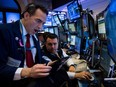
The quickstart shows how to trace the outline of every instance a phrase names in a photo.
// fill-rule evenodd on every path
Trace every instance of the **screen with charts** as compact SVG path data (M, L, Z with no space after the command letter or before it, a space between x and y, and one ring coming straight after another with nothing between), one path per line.
M69 28L69 31L72 32L76 32L75 23L70 23L68 24Z
M52 19L51 15L48 14L46 21L44 25L47 26L52 26Z
M106 32L105 26L105 22L104 18L100 18L99 20L98 18L98 33L101 34L105 34Z
M71 35L71 38L70 45L75 46L76 36L75 35Z
M12 12L6 12L6 23L9 23L14 22L20 19L20 13Z
M70 21L72 21L80 17L80 10L79 5L77 0L74 0L73 2L68 5L67 6L68 13Z
M59 15L53 15L53 18L55 22L60 30L64 31L63 25L62 25L60 20L58 16Z

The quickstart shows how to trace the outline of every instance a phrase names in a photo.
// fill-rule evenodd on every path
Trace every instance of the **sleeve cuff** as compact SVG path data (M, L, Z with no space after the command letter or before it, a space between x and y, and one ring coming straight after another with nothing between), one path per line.
M20 74L23 68L18 68L15 73L13 81L14 80L20 80L21 78Z
M70 79L74 79L75 73L76 72L67 72L68 75Z

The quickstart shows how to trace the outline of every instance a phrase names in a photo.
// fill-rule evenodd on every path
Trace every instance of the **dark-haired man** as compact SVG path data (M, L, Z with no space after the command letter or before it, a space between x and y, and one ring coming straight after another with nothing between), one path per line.
M48 12L45 7L41 6L42 5L37 5L33 3L29 3L31 4L28 4L22 14L22 19L17 21L13 23L5 24L0 24L0 86L7 87L36 87L44 87L40 85L45 83L39 83L38 77L40 79L44 78L48 76L50 71L52 67L50 66L46 66L45 64L41 64L41 55L39 42L35 36L35 32L36 34L40 28L41 29L46 20L46 18L48 14ZM35 85L34 80L38 79L38 83L39 84ZM50 85L46 86L47 87Z
M68 55L61 49L60 48L58 49L59 43L58 36L56 34L52 34L52 33L48 35L47 36L45 40L45 44L42 49L42 52L44 57L43 58L47 61L52 61L59 60L59 59L67 57ZM79 72L80 73L75 73L75 67L73 66L74 64L71 58L69 58L67 62L69 67L69 72L67 69L67 73L70 79L81 79L82 81L82 79L86 80L90 80L91 78L91 74L89 72L85 71ZM87 85L86 86L84 85L83 87L86 87ZM56 67L57 69L57 66Z

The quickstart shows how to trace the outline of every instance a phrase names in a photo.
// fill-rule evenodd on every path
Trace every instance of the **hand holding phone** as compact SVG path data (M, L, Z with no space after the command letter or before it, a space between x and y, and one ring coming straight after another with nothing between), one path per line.
M57 62L59 61L57 60L53 61L48 62L47 66L52 66Z

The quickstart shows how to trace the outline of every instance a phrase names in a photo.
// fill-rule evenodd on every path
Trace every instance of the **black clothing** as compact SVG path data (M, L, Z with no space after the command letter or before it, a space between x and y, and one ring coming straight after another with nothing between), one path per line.
M69 79L69 78L66 71L64 67L63 67L59 70L57 70L60 64L60 59L61 58L63 57L62 52L62 50L59 50L58 53L60 57L60 58L57 56L58 55L52 54L51 53L47 51L45 46L43 46L42 50L42 54L43 56L47 56L49 58L53 61L55 60L59 60L59 62L55 63L52 67L52 69L50 75L50 76L53 80L55 84L55 86L53 87L60 87L60 85L67 81L68 83ZM45 62L45 60L42 61Z

